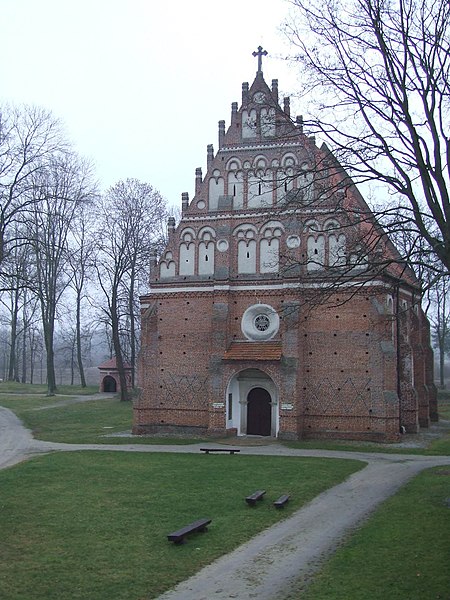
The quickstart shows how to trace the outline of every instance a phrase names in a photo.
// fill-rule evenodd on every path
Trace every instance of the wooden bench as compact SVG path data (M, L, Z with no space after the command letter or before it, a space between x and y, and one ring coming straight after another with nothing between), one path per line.
M276 508L281 509L279 508L284 508L285 504L289 501L290 495L286 494L285 494L281 496L273 503Z
M200 519L184 527L177 531L171 533L167 535L168 540L172 541L176 544L180 544L184 542L184 539L188 534L196 532L203 532L207 531L207 526L211 523L211 519Z
M220 448L200 448L200 451L205 453L208 454L212 452L228 452L228 453L233 455L240 452L240 449Z
M267 492L264 490L259 490L250 495L245 498L246 502L250 505L253 506L255 505L257 501L262 500L264 495Z

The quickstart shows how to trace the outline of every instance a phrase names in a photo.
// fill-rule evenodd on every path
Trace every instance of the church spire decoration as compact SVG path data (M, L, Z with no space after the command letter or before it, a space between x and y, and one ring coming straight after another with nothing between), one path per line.
M258 69L257 73L262 73L262 56L267 56L268 52L267 51L262 49L262 46L258 46L258 49L252 53L252 56L256 57L257 55L258 59Z

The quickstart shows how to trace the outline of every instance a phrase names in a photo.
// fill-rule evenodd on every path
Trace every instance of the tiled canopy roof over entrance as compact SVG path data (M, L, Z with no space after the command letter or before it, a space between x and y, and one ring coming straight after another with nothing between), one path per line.
M282 355L281 341L275 342L233 342L224 355L224 360L257 360L261 361L276 360L280 360Z

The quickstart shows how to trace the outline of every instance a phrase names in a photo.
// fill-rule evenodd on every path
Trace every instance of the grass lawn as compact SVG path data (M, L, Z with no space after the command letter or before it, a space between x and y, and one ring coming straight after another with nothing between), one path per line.
M12 381L2 381L0 384L0 393L15 393L32 394L45 395L47 392L47 386L43 384L25 384ZM70 395L90 395L98 392L98 386L88 386L83 388L79 385L59 385L57 388L59 394Z
M450 506L450 467L440 467L423 472L382 505L380 509L338 550L305 592L300 588L293 592L288 599L317 600L448 600L450 596Z
M0 472L0 599L17 600L142 600L156 597L205 565L291 513L323 490L335 484L363 466L362 462L328 459L206 455L82 452L78 453L57 453L37 458ZM190 537L186 544L177 546L167 541L166 534L200 517L212 518L209 532ZM245 496L260 488L267 490L265 499L254 508L245 505ZM285 492L292 493L292 499L283 511L277 511L270 502Z

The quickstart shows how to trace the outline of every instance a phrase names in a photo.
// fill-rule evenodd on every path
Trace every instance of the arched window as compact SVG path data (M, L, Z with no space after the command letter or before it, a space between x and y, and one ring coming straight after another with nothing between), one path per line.
M344 266L346 263L346 237L342 234L333 234L329 236L329 266Z
M268 169L265 173L262 169L255 172L249 172L248 199L248 208L258 208L273 205L273 178L272 171Z
M210 210L217 210L219 201L219 197L224 195L224 180L220 175L220 171L216 169L213 171L213 175L209 181L209 206Z
M195 244L194 240L195 234L192 229L188 228L181 233L180 254L179 275L193 275L195 272Z
M256 241L253 239L248 240L240 239L238 242L238 273L243 274L256 274Z
M256 137L257 131L257 116L256 111L257 110L253 109L249 111L244 110L242 114L242 135L243 139L253 138Z
M279 239L275 237L271 238L267 237L262 239L260 243L260 273L271 273L278 272L279 268Z
M228 195L233 197L233 205L234 209L238 209L243 208L244 189L243 180L243 175L242 171L230 171L228 174Z
M325 239L323 235L318 235L317 237L313 236L309 236L307 240L307 268L308 272L316 271L322 269L324 265L325 261Z
M261 135L264 137L273 137L276 135L275 114L275 108L262 108L260 113L261 127Z
M160 262L159 269L160 267L160 278L162 279L175 276L175 262L171 252L166 252L163 259Z
M205 227L199 231L198 236L200 240L198 250L198 271L199 275L210 275L214 274L215 254L215 230L209 227Z

